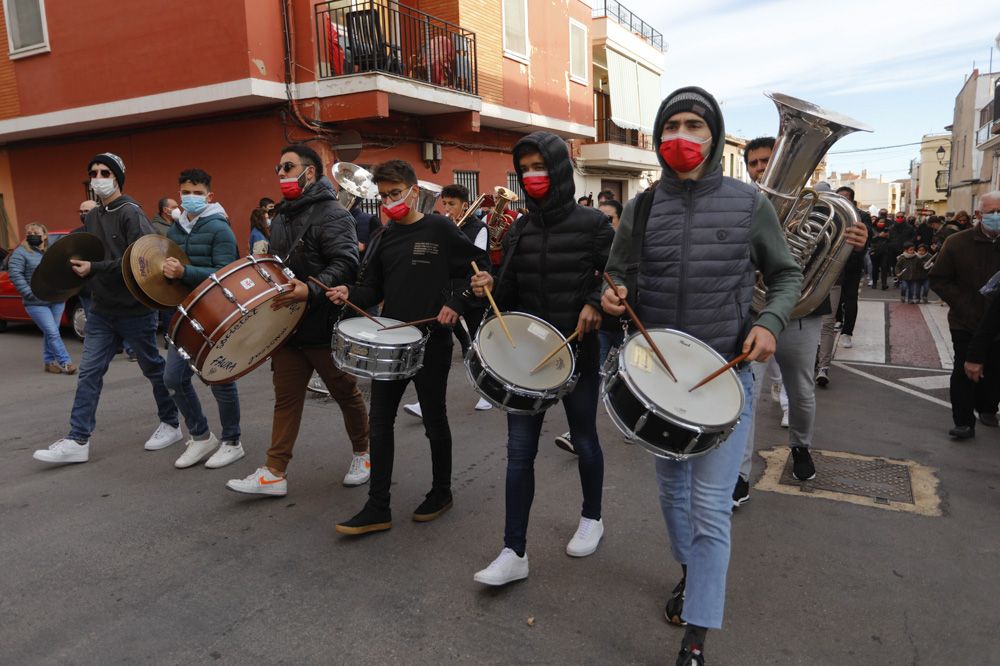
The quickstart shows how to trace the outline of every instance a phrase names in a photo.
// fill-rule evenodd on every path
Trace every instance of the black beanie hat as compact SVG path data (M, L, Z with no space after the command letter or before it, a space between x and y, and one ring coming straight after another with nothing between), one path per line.
M713 144L719 140L720 126L719 120L714 110L715 106L708 98L692 89L681 89L671 94L667 99L661 115L664 121L676 114L682 112L691 112L701 117L709 127L713 140Z
M87 163L88 167L93 164L98 163L107 166L115 176L119 189L123 191L125 180L125 166L123 160L118 156L112 153L108 152L99 154L91 158Z

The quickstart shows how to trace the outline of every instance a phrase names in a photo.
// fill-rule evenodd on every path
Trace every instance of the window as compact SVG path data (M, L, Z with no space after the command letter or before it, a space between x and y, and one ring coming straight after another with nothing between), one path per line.
M587 52L588 48L587 29L583 24L571 19L569 25L570 64L569 71L572 80L585 85L588 83L587 68Z
M3 0L3 7L7 25L8 40L10 56L16 58L50 51L48 40L44 6L44 0Z
M467 188L469 192L472 202L479 196L479 171L454 171L454 182Z
M508 207L514 209L526 207L526 202L525 195L521 187L516 173L508 172L507 177L507 188L515 192L518 198Z
M528 60L528 54L527 0L503 0L503 46L505 54L519 59Z

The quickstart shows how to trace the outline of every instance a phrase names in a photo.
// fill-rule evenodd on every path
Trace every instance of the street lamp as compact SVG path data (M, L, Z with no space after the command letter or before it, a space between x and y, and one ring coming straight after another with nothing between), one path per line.
M944 164L946 152L943 146L939 146L935 154L937 159L940 164Z

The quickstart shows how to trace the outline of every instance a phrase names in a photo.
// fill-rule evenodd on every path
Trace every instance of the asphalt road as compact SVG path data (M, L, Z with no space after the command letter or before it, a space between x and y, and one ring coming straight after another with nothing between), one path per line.
M500 412L473 413L475 399L456 355L448 390L454 442L455 508L435 522L420 525L408 519L430 484L428 447L419 421L401 412L398 421L393 530L359 539L337 536L332 526L361 508L367 490L342 487L350 452L337 405L310 399L290 472L287 498L249 498L225 490L225 480L246 475L262 462L269 437L272 399L269 372L263 367L239 383L247 458L223 470L173 469L182 445L149 454L141 446L157 424L149 387L136 365L117 356L106 378L89 464L53 468L31 460L31 452L65 435L76 379L41 373L41 336L30 327L12 327L0 336L0 447L5 479L0 486L0 644L5 664L190 664L673 663L682 631L664 622L661 607L681 572L670 558L649 453L623 443L602 409L599 428L605 448L604 542L593 557L571 560L563 550L575 528L581 499L574 459L550 443L566 426L561 408L550 411L536 468L537 490L529 533L530 579L501 589L485 589L471 580L502 548L505 420ZM1000 664L1000 431L981 428L976 440L958 445L946 439L951 413L941 405L857 374L835 369L830 389L819 391L816 448L914 460L937 470L945 515L927 517L797 495L752 490L752 500L736 513L725 628L708 634L709 664ZM787 444L777 405L764 396L758 412L757 448ZM208 390L200 391L215 429L219 423ZM76 360L81 346L67 343Z

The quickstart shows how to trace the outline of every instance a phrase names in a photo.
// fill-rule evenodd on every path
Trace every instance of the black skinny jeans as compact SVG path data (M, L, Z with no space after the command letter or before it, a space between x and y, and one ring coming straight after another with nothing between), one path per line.
M976 421L975 412L989 414L997 413L1000 400L1000 379L996 376L1000 369L1000 345L992 344L984 366L984 377L977 383L972 382L965 373L964 368L968 346L972 339L972 332L951 329L954 353L954 367L950 382L950 397L952 405L953 419L956 426L975 426Z
M452 465L452 439L446 411L447 382L452 358L453 343L451 329L436 329L431 333L425 348L423 368L411 379L372 382L370 410L370 444L371 474L369 492L369 504L378 509L390 509L390 490L394 459L394 425L400 401L409 381L414 381L421 409L425 433L430 443L432 470L432 489L450 492Z

